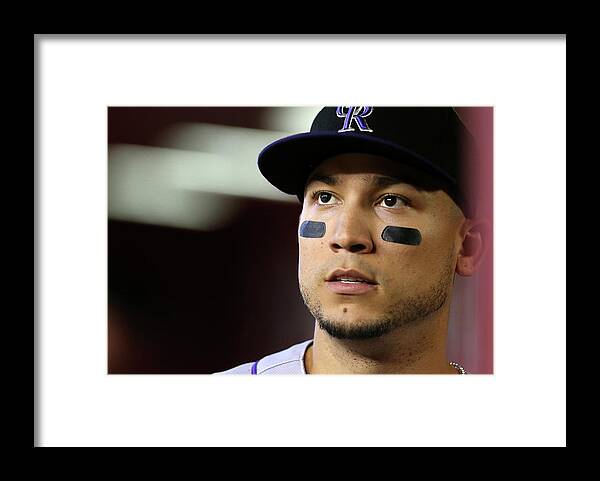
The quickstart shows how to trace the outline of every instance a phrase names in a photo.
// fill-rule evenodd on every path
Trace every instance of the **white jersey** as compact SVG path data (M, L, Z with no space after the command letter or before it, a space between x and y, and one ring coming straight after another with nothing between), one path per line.
M246 363L225 371L214 373L215 374L255 374L259 375L276 374L306 374L304 359L308 347L314 342L311 339L289 347L285 350L269 355L257 361Z
M248 374L252 375L273 374L306 374L304 358L308 347L314 343L312 339L292 346L287 349L267 356L257 361L246 363L225 371L214 373L215 374ZM460 374L468 374L460 364L451 362Z

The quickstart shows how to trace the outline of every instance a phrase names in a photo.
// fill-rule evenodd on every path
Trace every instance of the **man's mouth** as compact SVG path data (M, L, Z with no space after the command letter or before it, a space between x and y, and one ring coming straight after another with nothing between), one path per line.
M326 279L327 282L354 283L363 283L375 285L378 283L375 280L359 271L352 269L337 269L329 274Z
M327 276L326 280L326 284L329 289L336 294L351 295L364 294L376 288L378 283L368 276L358 271L351 269L348 270L338 269Z
M362 279L351 278L347 278L339 277L341 278L336 278L332 280L333 282L338 281L342 283L365 283L372 284Z

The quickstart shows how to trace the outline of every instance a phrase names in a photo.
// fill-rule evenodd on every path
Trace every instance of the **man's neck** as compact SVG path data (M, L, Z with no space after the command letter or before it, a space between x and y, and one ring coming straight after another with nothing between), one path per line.
M315 330L314 342L307 350L305 357L306 372L310 374L455 374L459 373L447 361L446 354L447 316L442 318L423 320L410 326L403 326L384 336L375 339L363 340L345 340L332 337L316 325Z

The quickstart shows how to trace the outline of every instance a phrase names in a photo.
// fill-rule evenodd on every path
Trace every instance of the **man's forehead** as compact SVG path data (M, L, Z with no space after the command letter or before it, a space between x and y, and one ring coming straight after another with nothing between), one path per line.
M327 159L320 164L308 178L306 185L317 180L332 185L338 185L351 178L380 187L401 183L411 184L416 187L431 185L432 180L428 175L405 164L381 157L362 154L346 154Z
M411 179L401 176L396 176L377 174L372 173L334 174L330 175L318 172L315 172L308 181L307 185L314 182L321 182L331 186L338 186L348 182L350 178L368 186L380 187L384 187L397 184L412 184Z

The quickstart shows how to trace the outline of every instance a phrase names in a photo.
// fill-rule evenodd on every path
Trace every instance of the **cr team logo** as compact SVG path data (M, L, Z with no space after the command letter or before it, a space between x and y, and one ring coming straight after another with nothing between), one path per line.
M344 123L342 129L338 130L338 133L356 131L352 126L353 120L361 132L374 132L369 127L365 119L367 117L373 112L373 107L365 107L361 106L359 107L337 107L336 112L337 117L344 118Z

